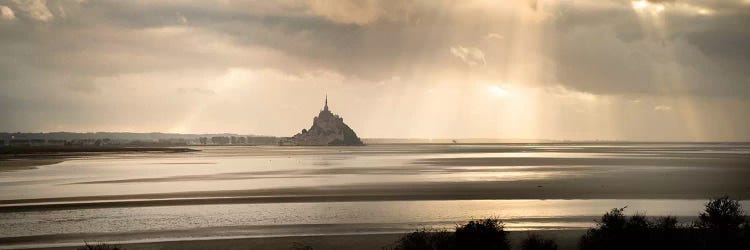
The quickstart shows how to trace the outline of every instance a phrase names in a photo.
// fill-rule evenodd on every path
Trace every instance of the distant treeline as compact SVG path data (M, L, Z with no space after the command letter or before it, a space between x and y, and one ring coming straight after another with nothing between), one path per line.
M0 132L0 139L8 140L14 137L20 139L52 139L71 140L94 139L103 139L107 138L113 140L148 140L171 139L196 139L200 137L232 136L261 137L267 137L276 138L271 136L245 135L241 135L228 133L214 134L191 134L169 133L161 133L157 132L151 133L140 133L118 132L96 132L86 133L64 132L34 133L28 133L18 132L16 133Z
M211 137L198 137L198 143L202 145L274 145L278 144L280 138L276 137L266 137L244 136L215 136Z
M40 133L5 133L0 133L0 146L94 146L117 145L140 146L173 146L196 145L274 145L278 143L279 138L270 136L247 136L232 134L187 134L165 133L131 133L109 132L84 133L62 132Z

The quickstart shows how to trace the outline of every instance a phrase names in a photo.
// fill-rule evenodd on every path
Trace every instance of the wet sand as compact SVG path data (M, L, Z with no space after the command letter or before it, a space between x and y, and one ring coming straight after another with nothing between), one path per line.
M4 159L0 159L0 172L5 171L14 171L23 170L34 169L38 166L51 165L59 163L65 161L61 159Z
M675 172L650 175L632 175L622 174L615 176L576 177L565 179L524 180L512 181L476 181L393 183L342 185L311 187L267 189L184 192L144 194L70 197L6 200L0 200L0 212L39 211L46 210L154 206L171 206L186 205L301 202L428 200L537 199L707 199L726 194L739 199L750 199L750 182L746 181L747 174L735 175L731 172L706 174L674 171Z
M596 158L554 157L535 158L523 157L494 157L434 158L420 159L403 166L344 167L330 166L289 169L191 175L180 175L152 178L137 178L75 182L56 185L60 187L67 185L106 185L195 182L212 181L249 181L267 179L285 179L314 178L333 176L413 176L417 178L425 174L440 175L472 173L480 176L498 174L532 172L540 176L550 175L554 178L509 178L505 180L472 180L390 181L386 178L375 183L359 183L340 185L321 184L316 186L227 190L216 190L181 192L164 192L137 194L82 196L0 200L0 212L151 206L167 206L213 204L356 201L526 199L707 199L726 194L738 199L750 199L750 182L745 181L750 174L750 157L746 154L716 153L700 153L681 158L666 157L650 158L640 156L632 157L600 157ZM30 168L40 165L58 163L61 159L23 159L0 161L0 165L4 170ZM210 156L198 162L178 163L186 165L213 167ZM178 164L171 162L161 164Z
M124 153L175 153L194 152L198 150L188 148L176 147L128 147L106 146L86 146L82 147L76 146L36 146L14 147L5 146L0 148L0 172L34 169L39 166L51 165L60 163L68 159L86 157L90 157L110 155Z

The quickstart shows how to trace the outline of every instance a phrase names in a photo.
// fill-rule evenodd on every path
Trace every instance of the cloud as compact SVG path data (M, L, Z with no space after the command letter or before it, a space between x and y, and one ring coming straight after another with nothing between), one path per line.
M384 1L380 0L307 0L307 3L312 13L324 17L329 20L338 23L349 24L366 25L381 20L388 20L393 21L408 20L414 1L410 0L388 0Z
M371 1L332 1L226 2L207 4L201 1L176 1L148 3L121 1L94 1L78 6L65 6L68 21L56 23L55 29L33 29L34 23L20 23L0 29L0 44L13 59L3 63L2 71L38 70L42 72L73 72L86 75L112 75L144 71L195 70L218 70L229 67L269 67L296 74L311 70L329 70L350 78L378 82L398 75L405 79L418 77L437 71L461 74L473 67L490 67L489 77L500 76L515 68L536 64L546 79L542 84L559 85L584 92L612 95L665 95L670 94L744 97L749 93L750 62L743 56L750 38L747 32L732 24L745 22L747 9L732 3L716 5L701 0L693 3L717 10L714 16L677 15L670 18L670 27L659 41L649 38L637 16L627 3L605 3L584 1L554 10L554 18L538 21L544 36L537 41L539 48L521 48L518 44L527 41L522 32L503 32L517 30L515 16L512 6L528 10L526 2L497 5L482 1L453 2ZM661 79L666 68L682 79ZM455 56L471 68L454 68ZM57 9L57 2L49 2L52 9ZM553 7L546 6L536 11L543 12ZM493 58L491 66L487 66L487 58Z
M212 89L198 88L178 88L177 91L178 93L183 94L189 94L208 95L216 95L215 91L211 90Z
M738 9L732 10L723 9L710 17L669 11L670 26L657 30L650 20L641 20L632 10L625 7L615 7L599 11L585 12L569 9L563 10L554 30L546 33L545 46L556 48L553 64L558 66L550 69L561 84L573 89L607 95L656 95L703 96L745 98L750 92L750 71L740 69L750 67L746 44L750 43L750 33L732 23L750 22L746 13L750 13L750 9L730 3L726 3ZM709 2L697 1L702 5ZM587 41L584 46L580 41Z
M533 10L537 10L538 6L538 1L536 0L527 0L527 3L530 9L531 8Z
M5 20L11 20L15 19L15 15L12 9L11 10L8 6L0 5L0 19Z
M53 19L54 17L48 8L46 1L42 0L15 0L14 2L18 7L19 11L20 10L30 17L39 21L48 21Z
M91 94L100 92L101 88L93 80L93 79L81 77L72 77L64 83L64 88L71 91L76 92L87 94Z
M378 2L375 0L348 0L344 1L324 0L310 0L309 2L310 9L315 13L336 22L351 24L366 24L378 19L379 15Z
M667 112L672 110L672 107L670 106L663 105L659 105L654 107L654 110L657 111Z
M497 39L501 40L505 38L501 35L496 33L490 33L485 37L488 39Z
M453 55L461 59L463 62L472 67L482 67L486 66L485 54L481 50L477 48L469 47L457 46L455 47L451 47L450 50Z

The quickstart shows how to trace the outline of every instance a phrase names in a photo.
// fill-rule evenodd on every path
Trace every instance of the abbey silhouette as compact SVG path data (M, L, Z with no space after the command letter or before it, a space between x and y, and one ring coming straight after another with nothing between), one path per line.
M363 145L362 141L357 136L355 132L347 125L343 122L343 118L329 111L327 95L326 95L324 107L313 121L313 125L308 129L304 129L299 133L290 138L280 141L280 145L315 146L356 146Z

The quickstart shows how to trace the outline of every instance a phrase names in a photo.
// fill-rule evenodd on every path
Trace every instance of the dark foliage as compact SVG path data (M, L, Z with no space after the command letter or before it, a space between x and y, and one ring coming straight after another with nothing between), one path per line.
M750 249L750 225L738 201L725 196L710 200L698 220L691 224L680 224L675 217L649 218L640 214L629 216L624 215L625 208L616 208L604 214L594 228L588 230L578 243L581 250L591 250L606 249L610 250L631 249L692 249L696 250L723 249L729 250ZM508 238L501 221L496 219L484 219L457 226L455 232L422 230L405 235L397 242L394 248L406 250L415 249L439 250L446 249L510 249ZM521 243L521 250L553 250L559 248L554 241L535 235L531 235Z
M436 230L422 229L405 235L398 241L393 249L398 250L440 250L455 249L455 238L453 233L443 230Z
M723 231L737 230L745 221L745 216L738 201L730 199L728 196L724 196L717 199L711 200L706 204L705 211L699 215L699 221L695 224L700 228Z
M499 219L483 219L485 220L471 221L464 225L457 226L455 232L428 230L424 229L404 235L400 240L396 242L394 249L403 250L442 250L465 249L490 250L503 250L510 249L510 245L502 223Z
M292 245L291 249L294 250L313 250L313 248L312 247L298 242L294 242Z
M558 245L554 241L549 239L545 239L538 235L532 234L526 239L521 243L521 250L558 250Z
M494 250L510 249L509 242L507 238L507 232L504 231L504 226L500 220L496 219L483 219L485 220L471 221L465 225L457 227L455 232L456 246L461 249Z
M749 239L748 224L738 201L732 200L725 196L708 202L705 211L699 215L699 220L692 225L680 225L674 217L665 217L654 220L650 220L643 215L635 215L628 217L623 214L624 208L616 208L604 214L595 228L589 230L581 239L579 243L580 248L584 250L597 249L750 249Z
M580 248L585 250L592 249L692 249L696 246L690 242L695 232L691 228L680 225L674 217L664 217L652 221L642 215L635 215L628 217L623 215L624 208L614 209L604 215L601 220L595 228L589 230L582 238L580 242Z
M703 245L712 249L750 249L748 234L748 223L739 201L730 199L727 195L719 198L711 200L707 203L704 212L700 213L698 221L694 224L705 240Z
M85 245L77 248L79 250L124 250L124 248L122 248L116 245L111 245L104 243L100 243L92 245L86 242L85 241Z

